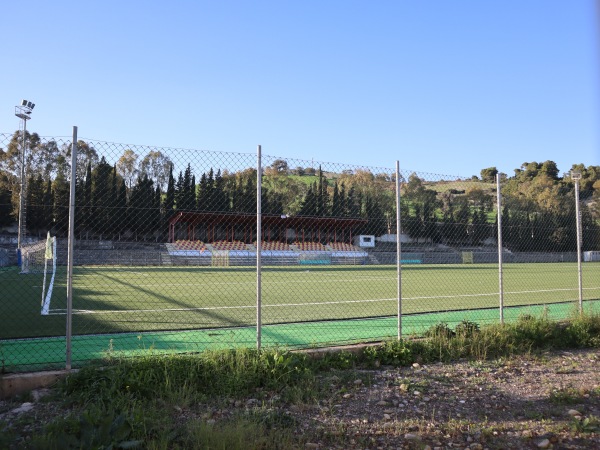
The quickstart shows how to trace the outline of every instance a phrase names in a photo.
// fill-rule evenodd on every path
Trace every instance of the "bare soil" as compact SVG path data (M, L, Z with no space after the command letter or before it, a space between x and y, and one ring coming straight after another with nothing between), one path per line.
M223 399L216 403L174 408L171 413L177 423L184 424L192 420L205 422L214 426L248 413L269 414L278 418L275 423L292 426L304 448L339 449L520 449L552 448L557 449L600 449L600 349L589 349L481 362L462 361L446 364L418 365L400 368L382 367L375 370L347 371L332 371L323 375L321 379L328 396L311 404L285 404L276 393L257 392L256 397L242 400ZM69 412L58 399L42 398L48 391L34 392L28 399L13 399L0 402L0 433L10 431L16 438L11 442L0 441L10 448L25 448L31 435L57 416L66 416Z

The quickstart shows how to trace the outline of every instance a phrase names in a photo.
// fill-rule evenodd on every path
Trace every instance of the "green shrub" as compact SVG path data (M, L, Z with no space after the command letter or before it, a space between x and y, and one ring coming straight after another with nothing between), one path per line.
M473 337L473 336L481 331L478 323L467 320L463 320L455 327L455 331L456 335L457 335L469 338Z
M425 332L425 336L431 338L444 338L448 339L454 336L455 332L450 328L448 324L444 322L441 322L431 327Z

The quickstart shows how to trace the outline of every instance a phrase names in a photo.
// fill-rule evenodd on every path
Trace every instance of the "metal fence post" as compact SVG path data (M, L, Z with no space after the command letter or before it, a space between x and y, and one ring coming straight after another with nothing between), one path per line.
M401 265L401 221L400 198L400 178L399 161L396 161L396 231L397 253L397 314L398 326L397 328L398 340L402 339L402 288Z
M503 255L502 232L502 209L501 186L501 179L503 174L499 173L496 174L497 192L497 212L498 234L497 242L498 246L498 260L499 282L499 303L500 323L504 325L504 303L503 280Z
M66 369L71 370L72 364L71 362L72 358L72 296L73 264L74 231L75 209L76 168L77 154L77 126L73 126L73 133L71 151L71 169L70 190L69 213L68 241L67 270L67 306L66 329Z
M262 181L262 161L261 146L258 144L257 151L257 210L256 217L257 223L256 260L256 302L257 300L256 311L257 318L256 329L257 349L261 349L261 336L262 316L261 312L262 304L261 273L261 258L262 236L262 191L261 187Z
M583 299L582 276L581 246L581 239L582 235L579 202L579 184L581 177L581 173L571 171L571 177L575 184L575 196L576 218L577 246L578 279L578 305L579 313L582 314L583 310Z

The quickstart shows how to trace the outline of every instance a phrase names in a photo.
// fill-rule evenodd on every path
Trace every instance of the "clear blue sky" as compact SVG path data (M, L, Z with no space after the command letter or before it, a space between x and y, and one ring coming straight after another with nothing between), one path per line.
M264 154L393 168L398 159L403 170L470 176L491 165L510 174L524 162L554 160L562 173L574 163L600 165L600 86L598 17L594 0L428 0L353 1L349 0L257 1L48 1L4 2L0 22L3 63L0 72L0 131L11 132L19 127L13 110L23 97L37 104L28 128L46 136L67 136L77 124L80 137L125 143L250 153L261 143Z

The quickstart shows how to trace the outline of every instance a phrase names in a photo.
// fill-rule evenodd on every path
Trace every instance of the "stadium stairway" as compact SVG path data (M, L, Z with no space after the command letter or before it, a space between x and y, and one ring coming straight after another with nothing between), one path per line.
M369 264L374 265L379 265L380 263L378 259L371 253L370 254L369 252L368 257Z
M166 250L162 251L161 250L160 256L161 264L164 265L169 265L169 266L173 265L170 253Z

